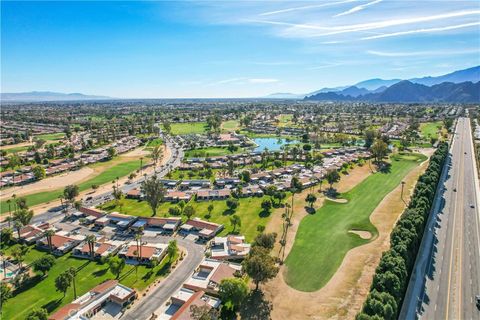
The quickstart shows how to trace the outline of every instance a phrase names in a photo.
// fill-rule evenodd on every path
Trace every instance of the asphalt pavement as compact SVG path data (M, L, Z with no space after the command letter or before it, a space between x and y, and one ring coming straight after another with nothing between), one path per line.
M434 205L416 262L399 319L480 319L480 311L475 304L475 296L480 294L480 241L479 184L474 154L470 123L468 118L459 118L450 151Z
M144 320L149 318L153 312L165 303L181 286L193 273L195 269L200 263L204 257L204 247L191 241L182 238L176 237L178 245L186 249L187 254L183 260L165 279L161 280L160 285L149 291L149 293L138 302L121 317L121 319L130 320ZM165 238L166 242L172 238Z

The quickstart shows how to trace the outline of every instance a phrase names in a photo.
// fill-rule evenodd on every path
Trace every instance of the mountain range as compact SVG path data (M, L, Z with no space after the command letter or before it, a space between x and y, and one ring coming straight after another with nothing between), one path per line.
M356 83L352 85L330 88L325 88L306 94L294 94L288 93L274 94L267 96L267 98L286 99L297 99L315 96L318 98L328 98L336 100L349 100L349 99L364 96L370 93L379 93L394 85L405 80L402 79L386 79L375 78ZM443 75L434 77L430 76L407 79L411 83L431 86L447 82L455 83L456 84L469 81L475 83L480 81L480 66L476 66L471 68L456 71ZM323 93L335 93L340 96L349 97L348 99L344 99L331 94L325 95L317 95Z
M363 101L386 102L413 102L417 103L428 102L474 103L480 102L480 82L474 83L470 81L461 83L445 82L429 86L405 80L394 84L380 92L373 92L356 96L343 94L346 89L339 92L334 92L318 93L314 95L306 97L305 100L310 101L321 101L325 100L332 101Z
M30 92L10 93L0 93L0 100L5 101L70 101L93 100L98 100L113 99L105 96L87 95L80 93L63 93L44 91L34 91Z

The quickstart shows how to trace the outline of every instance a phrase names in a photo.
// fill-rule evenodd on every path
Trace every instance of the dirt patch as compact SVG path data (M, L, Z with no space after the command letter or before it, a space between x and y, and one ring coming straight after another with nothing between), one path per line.
M65 173L47 178L40 181L22 186L13 187L3 190L0 197L0 200L5 200L15 194L18 196L22 196L34 193L62 188L70 184L77 184L82 182L90 178L96 174L94 169L87 167L85 167L78 170Z
M28 141L24 142L23 142L15 144L1 146L0 150L6 150L14 148L22 147L27 146L33 146L33 143Z
M350 171L346 176L342 176L341 180L337 183L333 184L333 188L335 188L338 192L342 193L347 192L357 185L373 173L366 162L363 166L356 166L352 169Z
M361 230L350 230L347 232L351 233L356 234L361 237L360 238L369 240L372 236L370 232Z
M282 266L276 278L264 286L265 295L273 304L272 319L353 319L359 311L368 292L374 273L382 252L389 248L389 236L394 225L405 206L404 202L400 201L401 185L386 196L374 211L370 217L371 222L377 227L379 234L377 238L368 244L350 250L345 257L340 267L330 281L321 289L315 292L301 292L290 287L284 282L285 266ZM411 191L404 198L407 204L419 175L426 169L426 161L418 167L412 170L405 178L405 189Z

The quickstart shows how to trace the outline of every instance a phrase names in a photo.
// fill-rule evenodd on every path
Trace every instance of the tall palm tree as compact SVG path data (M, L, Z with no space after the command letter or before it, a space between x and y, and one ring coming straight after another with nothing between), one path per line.
M86 241L88 245L89 249L89 254L92 260L94 259L94 248L96 239L94 235L89 235L86 237Z
M75 268L74 267L70 267L68 271L69 275L70 275L73 286L74 296L74 301L77 297L76 286L76 282L75 280L77 272Z
M142 255L142 237L143 229L144 228L140 227L135 235L135 239L137 243L137 259L139 262Z
M9 199L5 202L8 204L8 210L10 219L8 219L8 225L10 228L10 224L12 216L11 211L11 199Z
M47 239L47 243L49 247L51 253L53 250L52 237L55 233L54 230L50 229L47 229L44 234Z

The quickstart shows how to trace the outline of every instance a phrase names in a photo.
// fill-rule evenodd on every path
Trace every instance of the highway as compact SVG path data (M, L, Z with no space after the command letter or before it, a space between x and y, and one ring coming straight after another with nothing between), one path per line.
M404 319L480 319L480 313L475 304L475 296L480 294L480 226L479 199L480 195L477 171L474 156L470 122L468 118L459 118L456 128L446 168L443 173L435 202L422 243L399 318Z

